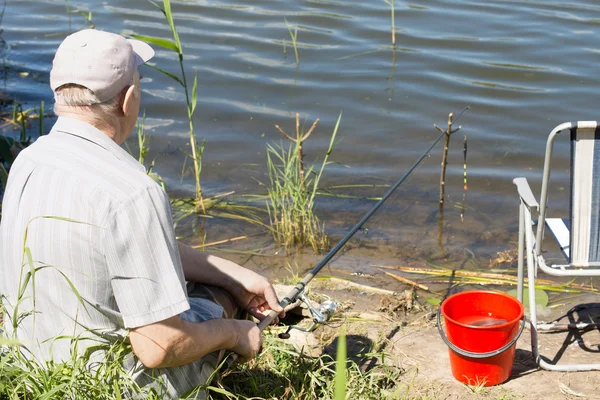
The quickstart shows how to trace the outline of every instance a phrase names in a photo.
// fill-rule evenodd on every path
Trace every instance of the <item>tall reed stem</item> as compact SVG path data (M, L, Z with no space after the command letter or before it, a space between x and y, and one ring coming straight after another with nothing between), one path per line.
M384 0L389 6L390 4L391 12L391 26L392 44L395 48L396 44L396 40L395 35L396 31L395 26L395 0Z
M137 39L177 52L181 74L181 78L175 75L158 67L151 67L179 83L183 87L185 94L189 127L189 137L191 149L191 156L194 167L195 191L195 208L196 212L206 214L206 209L204 201L200 178L202 167L202 162L201 158L203 150L204 144L198 146L194 131L193 115L196 107L197 97L197 77L195 74L192 88L191 95L184 66L184 55L183 50L174 21L171 9L170 0L163 0L163 9L150 0L151 3L159 8L163 13L169 25L172 36L172 40L147 36L131 35Z

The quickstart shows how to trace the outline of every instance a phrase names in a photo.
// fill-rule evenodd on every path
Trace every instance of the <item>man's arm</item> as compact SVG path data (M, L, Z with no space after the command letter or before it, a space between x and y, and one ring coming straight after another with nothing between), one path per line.
M239 279L243 279L251 271L225 259L207 254L199 251L179 241L178 246L184 272L185 279L188 281L212 285L221 287L231 292Z
M163 368L183 365L191 363L216 350L229 349L240 355L243 361L253 358L260 350L262 342L261 333L256 324L247 320L219 319L213 319L199 323L191 323L181 319L177 315L153 324L131 329L129 335L134 354L147 368Z
M277 297L275 290L266 278L252 271L227 260L198 251L178 241L179 250L184 272L185 280L217 286L224 288L235 298L238 304L255 317L261 320L272 310L279 312L282 318L285 315Z

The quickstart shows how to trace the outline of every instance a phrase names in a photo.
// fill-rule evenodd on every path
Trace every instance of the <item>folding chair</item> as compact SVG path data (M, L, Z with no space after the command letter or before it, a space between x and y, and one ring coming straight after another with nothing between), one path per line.
M536 362L541 368L558 371L577 371L600 370L600 364L554 364L546 361L540 355L538 347L538 332L552 328L552 324L542 324L537 322L536 311L535 280L538 269L552 276L600 276L600 124L595 121L580 121L575 123L563 123L552 130L547 141L540 200L538 204L525 178L516 178L512 181L517 187L520 198L519 212L518 299L523 301L524 271L524 260L526 256L527 266L532 352ZM570 132L571 148L571 199L569 219L553 218L546 218L546 211L551 158L555 140L561 133ZM542 243L545 227L552 232L566 258L566 263L548 265L542 253ZM584 329L597 324L579 323L575 328ZM532 211L538 211L538 221L532 220Z

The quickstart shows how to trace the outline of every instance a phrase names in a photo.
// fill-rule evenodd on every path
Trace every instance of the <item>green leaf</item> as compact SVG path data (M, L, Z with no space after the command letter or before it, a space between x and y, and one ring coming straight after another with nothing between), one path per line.
M338 342L336 360L335 386L334 391L334 400L345 400L346 394L346 383L347 379L346 362L347 361L346 340L345 330L342 329L338 338Z
M164 0L163 3L165 16L169 24L173 37L178 48L181 49L181 45L177 31L174 22L172 14L170 0ZM182 54L182 50L178 53Z
M548 305L549 299L548 294L543 290L539 289L535 289L535 298L537 306L545 307ZM523 303L524 307L529 307L529 297L528 288L524 288ZM506 293L516 298L517 296L517 289L512 289Z
M193 114L196 107L197 97L197 77L195 73L194 75L194 79L192 91L191 106L191 114Z
M172 41L168 39L153 37L134 34L130 36L132 37L150 44L154 44L158 46L172 50L179 54L181 53L178 45Z
M35 287L35 276L36 270L34 266L33 258L29 246L24 249L27 260L27 263L30 269L30 270L27 275L31 274L32 289L33 297L33 307L35 311L36 300L35 295L36 292ZM23 291L26 286L26 282L23 286Z
M147 66L153 69L158 71L158 72L162 73L178 82L182 87L186 87L185 86L181 79L175 75L169 72L158 67L147 64L144 64Z

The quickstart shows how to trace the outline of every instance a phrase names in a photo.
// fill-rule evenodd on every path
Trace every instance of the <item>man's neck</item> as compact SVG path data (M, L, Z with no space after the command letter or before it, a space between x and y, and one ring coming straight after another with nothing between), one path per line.
M121 135L119 134L120 130L120 123L118 118L116 118L112 121L108 122L102 121L97 119L91 118L88 115L81 113L76 112L62 111L59 116L62 117L69 118L81 121L89 124L101 131L118 144L120 145L122 142L120 139Z

